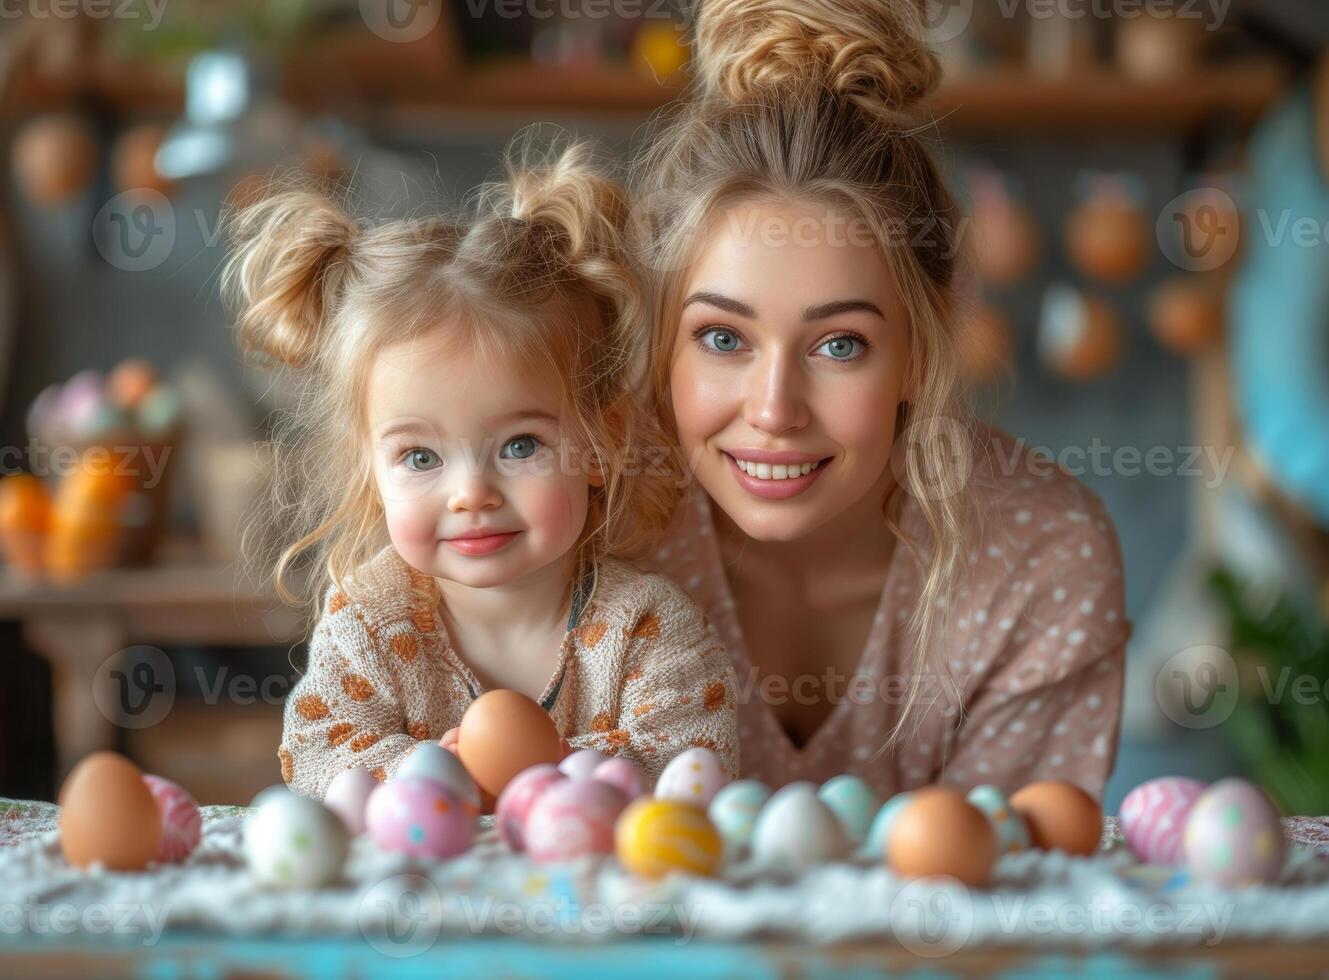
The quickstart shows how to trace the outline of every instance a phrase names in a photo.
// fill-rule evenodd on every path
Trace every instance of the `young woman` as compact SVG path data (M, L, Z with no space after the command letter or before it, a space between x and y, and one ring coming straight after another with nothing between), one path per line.
M1127 623L1119 546L1101 501L1069 476L975 421L963 403L956 284L963 224L911 110L938 82L938 63L924 43L916 5L868 0L707 0L697 23L696 90L657 128L637 162L640 253L652 276L654 386L658 413L675 435L695 479L690 499L652 565L689 591L711 618L735 662L743 774L775 784L856 772L884 795L935 782L963 786L990 783L1009 791L1038 779L1067 779L1100 796L1115 759Z

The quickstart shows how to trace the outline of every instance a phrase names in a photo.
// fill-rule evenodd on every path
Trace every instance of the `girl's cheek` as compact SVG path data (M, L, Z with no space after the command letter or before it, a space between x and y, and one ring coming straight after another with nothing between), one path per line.
M417 501L384 500L385 521L392 543L404 557L409 557L408 551L422 556L432 554L437 538L436 519Z

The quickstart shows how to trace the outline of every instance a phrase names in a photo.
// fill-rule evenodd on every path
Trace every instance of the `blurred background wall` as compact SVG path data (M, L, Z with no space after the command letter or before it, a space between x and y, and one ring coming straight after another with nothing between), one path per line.
M240 802L275 778L282 686L302 661L298 631L273 614L267 636L183 629L194 603L221 602L201 585L162 613L160 572L183 582L234 583L234 517L262 468L243 447L261 434L272 405L261 380L243 372L218 296L222 205L254 193L271 170L301 166L345 185L368 215L452 206L492 170L505 143L526 124L540 120L603 138L608 153L626 154L642 122L685 84L687 7L677 4L606 4L607 16L504 14L500 3L411 3L127 3L122 17L58 17L36 1L0 22L6 78L0 89L7 325L0 313L4 446L29 447L71 378L91 386L130 357L144 391L158 390L150 425L178 451L157 537L129 579L112 569L73 569L67 585L6 579L2 652L15 666L0 702L0 795L49 797L69 752L106 738L195 787L202 802ZM972 308L973 374L985 415L1063 460L1103 498L1117 525L1126 561L1128 614L1135 623L1121 755L1107 806L1144 778L1173 771L1206 778L1259 766L1265 729L1299 752L1280 703L1225 715L1181 711L1159 673L1204 679L1238 668L1233 622L1263 623L1281 595L1291 596L1313 648L1324 610L1323 513L1250 438L1228 303L1250 253L1277 245L1247 210L1240 254L1217 258L1179 242L1178 212L1220 236L1228 208L1250 208L1252 135L1317 77L1329 10L1309 0L1160 3L1149 18L1135 4L954 2L929 5L932 35L948 66L948 82L930 104L946 166L970 206L980 265ZM88 691L105 684L107 654L126 677L139 665L170 665L173 707L152 725L126 725L125 705L108 709ZM1219 594L1206 578L1219 565L1243 570L1261 589ZM1307 455L1328 436L1323 416L1295 437ZM1143 473L1139 457L1158 446L1172 458ZM1095 467L1085 457L1095 444L1117 455ZM237 677L268 692L236 694ZM135 426L131 411L104 424ZM1232 450L1218 473L1203 466Z

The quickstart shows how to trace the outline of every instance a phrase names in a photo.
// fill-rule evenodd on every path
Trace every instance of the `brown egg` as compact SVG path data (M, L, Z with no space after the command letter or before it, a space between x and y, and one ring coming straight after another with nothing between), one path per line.
M165 139L167 130L166 126L159 124L145 124L128 129L119 139L114 148L112 158L112 170L116 187L123 192L142 190L151 190L166 195L172 192L174 185L157 171L155 161L158 150Z
M1036 221L1027 209L1011 201L995 201L976 204L972 220L972 253L976 272L985 283L999 287L1010 286L1027 278L1037 266L1041 258L1042 248L1040 232Z
M107 376L106 385L107 396L116 404L127 409L137 408L157 383L157 375L152 365L144 359L130 358L119 363Z
M1209 347L1224 334L1225 306L1222 284L1208 277L1178 275L1165 280L1150 297L1148 312L1152 332L1161 345L1175 353L1184 356L1196 354Z
M129 760L114 752L102 751L87 756L74 767L60 791L60 838L62 851L71 865L85 867L99 862L110 870L142 870L156 853L161 833L160 815L156 802L139 769Z
M481 788L496 798L513 777L528 767L541 763L557 764L563 757L562 741L552 718L535 702L519 692L508 690L493 690L481 696L466 710L459 727L457 752L467 770Z
M1045 850L1061 850L1068 854L1083 856L1091 854L1097 849L1102 831L1102 811L1098 803L1085 791L1074 784L1058 781L1046 781L1027 785L1010 797L1011 805L1026 821L1034 848Z
M1105 374L1118 364L1124 349L1123 332L1113 308L1101 298L1086 295L1070 286L1054 285L1047 290L1039 326L1038 350L1050 368L1062 376L1075 381L1088 381Z
M995 831L984 813L966 800L962 793L941 787L929 787L916 792L893 822L886 846L886 857L892 872L908 877L951 876L972 887L981 887L987 883L998 848Z
M39 118L25 125L14 140L13 159L15 173L29 196L38 203L50 205L63 203L84 190L91 180L97 164L98 152L96 141L88 124L80 117L70 114L58 114Z
M1066 232L1068 252L1074 264L1086 275L1109 282L1117 283L1131 281L1143 272L1152 256L1150 244L1150 228L1138 207L1124 202L1090 199L1075 209L1068 220Z

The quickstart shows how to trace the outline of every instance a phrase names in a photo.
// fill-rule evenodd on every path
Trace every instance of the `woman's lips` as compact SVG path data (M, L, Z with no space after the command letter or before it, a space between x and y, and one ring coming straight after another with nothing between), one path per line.
M767 499L779 500L793 497L807 490L818 478L830 463L829 459L822 462L807 474L797 477L778 480L764 480L751 476L740 467L734 457L727 453L723 453L730 471L740 486L754 495Z
M466 556L478 556L490 554L504 547L516 537L520 532L509 532L479 537L445 539L447 544L456 551Z

